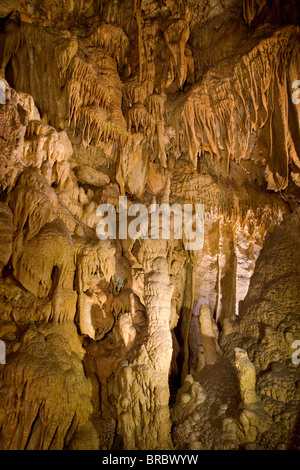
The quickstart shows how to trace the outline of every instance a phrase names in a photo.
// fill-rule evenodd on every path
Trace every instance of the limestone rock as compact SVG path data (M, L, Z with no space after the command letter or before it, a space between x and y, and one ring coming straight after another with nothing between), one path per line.
M237 347L235 350L236 361L235 359L235 366L237 370L240 390L242 400L245 405L258 402L258 399L256 393L256 375L255 368L254 364L250 361L248 357L247 352Z
M110 178L106 175L97 170L94 169L88 166L81 166L83 167L78 167L78 168L75 172L78 179L81 183L85 183L93 186L100 187L108 185L110 182Z
M7 264L12 253L13 241L13 221L12 214L9 208L5 203L1 202L0 205L0 222L1 230L0 228L1 233L0 244L0 270Z
M196 1L118 0L30 0L1 0L0 5L0 336L8 361L0 360L0 449L162 450L299 449L299 295L300 109L299 105L300 11L298 0L273 1L257 0ZM100 205L112 209L110 237L99 239ZM191 249L187 227L202 234L198 249ZM154 204L165 212L152 220ZM118 202L127 202L127 216Z

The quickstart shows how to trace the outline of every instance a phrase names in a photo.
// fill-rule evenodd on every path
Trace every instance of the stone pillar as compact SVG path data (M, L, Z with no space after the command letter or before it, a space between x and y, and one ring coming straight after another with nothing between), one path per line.
M217 359L216 344L211 315L210 308L205 304L200 305L199 318L199 324L201 335L205 358L206 364L211 365L215 363Z
M157 240L143 240L145 281L144 286L144 298L147 316L147 339L136 352L131 359L121 364L117 374L118 380L119 397L117 407L119 426L119 434L123 436L123 450L167 450L172 448L170 411L169 406L169 373L172 356L172 338L169 324L171 311L171 300L174 287L170 282L166 257L167 249L165 241Z

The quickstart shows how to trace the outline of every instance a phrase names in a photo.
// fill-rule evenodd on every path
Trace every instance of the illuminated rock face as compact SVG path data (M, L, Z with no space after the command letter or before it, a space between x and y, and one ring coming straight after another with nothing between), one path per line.
M26 1L0 1L0 340L5 343L6 364L0 364L0 449L272 449L299 448L299 355L300 333L299 259L300 141L300 12L297 0L274 2L248 0L167 2L137 0ZM132 222L135 204L142 204L148 216L153 204L204 205L204 238L201 250L188 250L186 240L177 239L172 231L168 239L126 238L118 203L126 195L129 214L127 223ZM99 220L97 206L111 203L116 209L116 239L98 239L96 230Z

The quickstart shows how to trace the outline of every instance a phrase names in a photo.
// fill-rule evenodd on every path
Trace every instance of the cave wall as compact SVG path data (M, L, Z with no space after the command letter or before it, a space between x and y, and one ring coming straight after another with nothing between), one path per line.
M0 78L5 97L0 103L0 338L6 346L6 364L0 364L0 449L271 449L296 448L299 430L299 371L291 359L294 341L299 339L299 264L300 106L295 96L295 82L300 79L300 13L297 1L155 1L139 0L21 1L0 1ZM118 206L120 197L127 197L128 208L140 202L150 211L151 203L204 205L204 237L202 250L189 250L186 241L171 236L167 239L99 239L97 208L101 203Z

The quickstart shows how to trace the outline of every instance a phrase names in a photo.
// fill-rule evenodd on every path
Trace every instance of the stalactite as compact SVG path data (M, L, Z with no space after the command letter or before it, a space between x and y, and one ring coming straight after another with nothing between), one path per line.
M111 57L117 61L120 66L124 65L125 58L129 48L129 40L121 27L112 24L102 23L94 29L89 37L90 42L91 41L92 45L103 48Z
M265 0L243 0L243 10L244 18L247 24L250 26L254 18L259 15L262 10L266 4L268 2Z
M200 306L199 316L199 320L200 330L204 352L205 360L208 365L212 365L216 362L217 358L216 348L215 341L215 337L212 324L211 312L208 306L204 304Z
M183 20L178 20L170 25L164 32L164 38L169 49L171 53L172 59L174 62L176 73L178 80L179 87L182 87L186 79L187 75L187 63L185 55L185 47L189 37L190 31L189 24ZM174 65L170 62L169 66L171 69Z
M163 167L167 167L167 160L165 148L164 137L165 130L164 127L164 106L166 98L165 95L151 94L148 100L147 104L149 111L154 118L156 123L156 127L158 140L158 157Z
M155 128L155 121L151 114L147 112L146 108L142 104L137 104L128 110L128 125L130 132L133 125L135 129L138 132L141 125L143 131L149 138L151 143L153 139Z

